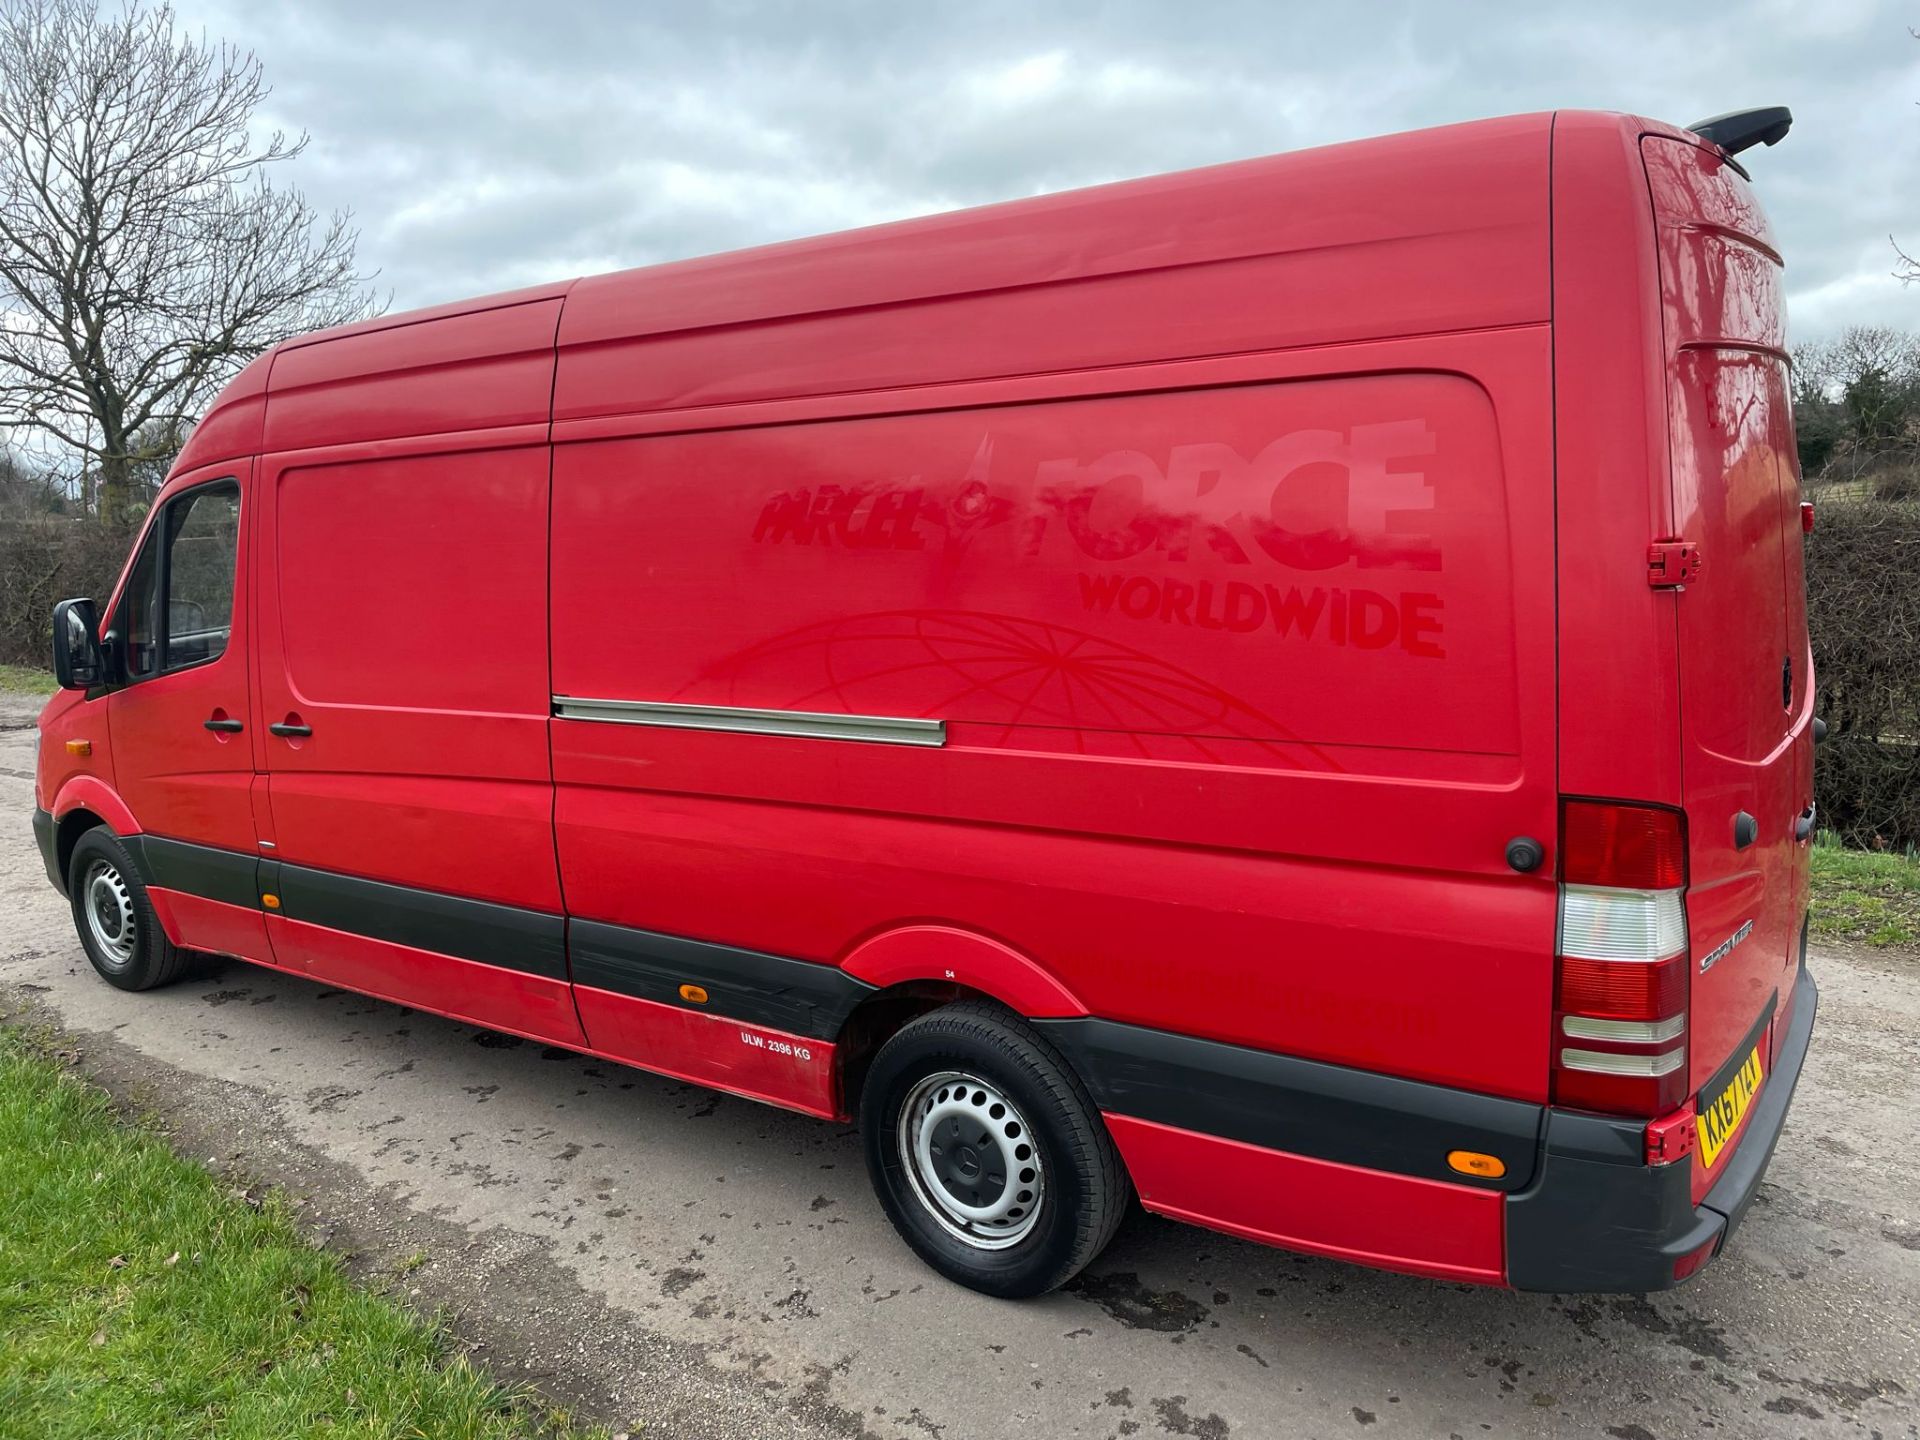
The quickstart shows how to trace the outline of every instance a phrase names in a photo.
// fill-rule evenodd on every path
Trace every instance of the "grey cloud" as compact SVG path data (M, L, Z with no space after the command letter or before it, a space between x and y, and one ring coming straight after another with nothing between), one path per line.
M1772 0L1698 7L1383 3L1340 7L1242 3L915 6L883 3L743 4L312 3L296 8L197 0L182 18L258 51L275 86L268 122L312 131L315 143L287 177L322 205L352 207L364 231L361 252L402 306L1045 191L1485 115L1564 107L1626 109L1682 123L1743 104L1790 103L1796 131L1751 165L1784 242L1796 334L1809 336L1861 321L1920 328L1920 293L1893 282L1889 231L1920 244L1920 49L1905 28L1920 18L1888 0Z

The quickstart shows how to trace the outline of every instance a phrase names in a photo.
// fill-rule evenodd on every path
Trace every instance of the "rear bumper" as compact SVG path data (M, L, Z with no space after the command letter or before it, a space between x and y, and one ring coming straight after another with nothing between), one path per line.
M52 884L64 894L66 887L65 877L61 873L57 858L56 835L54 818L49 812L36 808L33 813L32 825L36 842L41 853L48 877Z
M1508 1280L1517 1289L1565 1292L1640 1292L1673 1287L1675 1262L1708 1244L1717 1255L1750 1206L1778 1140L1808 1050L1817 1007L1818 989L1803 962L1798 972L1786 1039L1725 1171L1696 1208L1690 1200L1690 1165L1651 1167L1644 1163L1644 1124L1549 1109L1541 1167L1532 1186L1506 1200Z

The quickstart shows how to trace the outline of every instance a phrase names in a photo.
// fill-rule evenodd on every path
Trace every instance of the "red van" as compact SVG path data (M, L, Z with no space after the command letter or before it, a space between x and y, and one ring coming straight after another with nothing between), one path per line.
M1657 1290L1693 1274L1740 1221L1778 1137L1815 1020L1805 956L1813 698L1778 253L1735 152L1785 132L1783 111L1730 116L1689 131L1613 113L1532 114L1308 151L478 299L290 340L240 373L193 433L110 601L58 610L59 692L42 715L36 829L94 966L129 991L172 979L187 952L214 952L860 1126L879 1199L908 1245L961 1284L1012 1297L1059 1286L1097 1255L1129 1204L1271 1244L1429 1276L1554 1291Z

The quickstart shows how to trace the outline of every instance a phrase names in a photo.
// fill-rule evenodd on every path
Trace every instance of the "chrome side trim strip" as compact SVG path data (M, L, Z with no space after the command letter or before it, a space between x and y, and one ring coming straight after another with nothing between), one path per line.
M553 715L567 719L780 736L942 747L947 740L944 720L838 714L589 698L555 695L551 697Z

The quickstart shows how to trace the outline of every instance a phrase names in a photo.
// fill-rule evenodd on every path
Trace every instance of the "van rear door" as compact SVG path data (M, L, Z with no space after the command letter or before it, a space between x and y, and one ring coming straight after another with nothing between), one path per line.
M1703 1195L1737 1144L1750 1095L1765 1084L1772 1018L1792 987L1806 896L1807 839L1811 827L1810 680L1800 548L1802 537L1781 300L1781 264L1766 221L1742 177L1713 150L1673 137L1649 135L1641 141L1658 229L1676 538L1698 546L1700 571L1678 600L1683 796L1690 842L1688 918L1692 963L1688 1062L1690 1087L1702 1109L1694 1193Z

